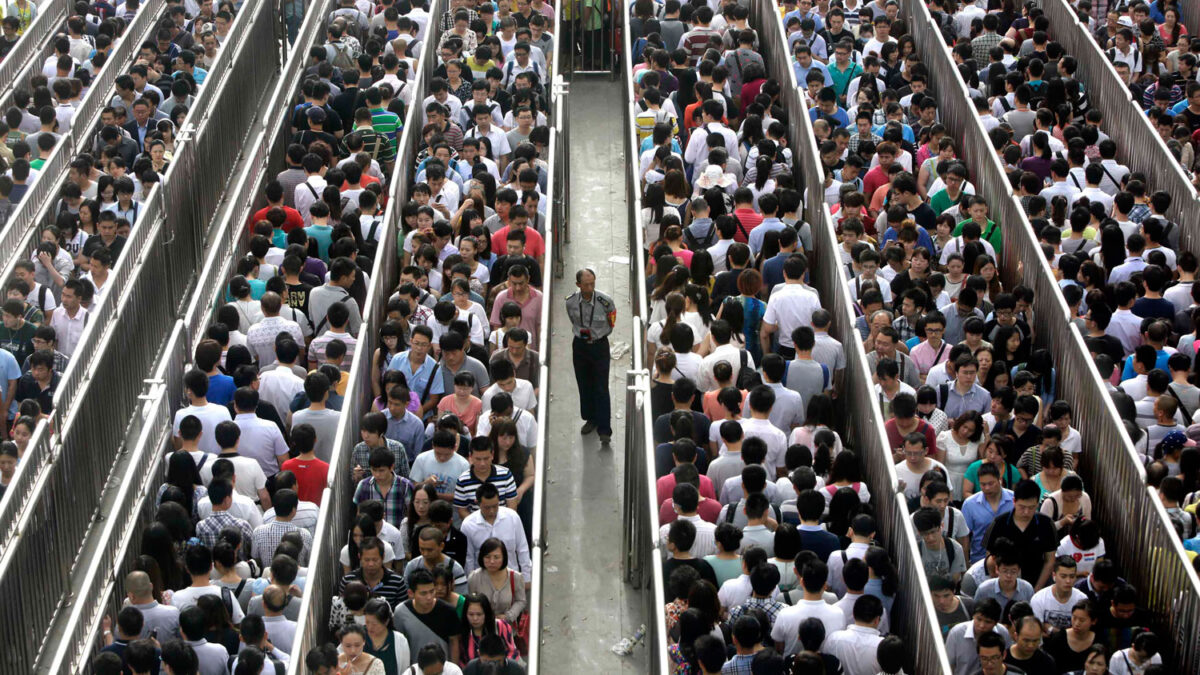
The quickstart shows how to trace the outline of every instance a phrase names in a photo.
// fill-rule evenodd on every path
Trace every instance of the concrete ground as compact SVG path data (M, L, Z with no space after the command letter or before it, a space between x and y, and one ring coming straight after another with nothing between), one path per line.
M624 440L624 397L626 372L630 367L631 315L625 182L626 162L620 101L623 94L619 82L578 78L569 87L570 216L571 239L565 250L565 273L552 290L551 391L547 464L548 484L546 498L548 537L543 614L543 663L558 673L647 673L647 650L642 644L628 658L615 655L609 648L646 621L644 591L627 586L621 579ZM579 395L571 366L571 328L562 303L574 290L574 271L586 265L598 270L597 289L613 297L618 307L618 323L610 340L615 355L610 374L613 416L613 447L601 449L597 435L580 436Z

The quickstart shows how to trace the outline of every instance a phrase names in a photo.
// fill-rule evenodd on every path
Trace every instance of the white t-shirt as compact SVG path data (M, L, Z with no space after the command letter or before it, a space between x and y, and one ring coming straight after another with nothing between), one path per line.
M780 611L771 632L771 636L774 641L784 643L784 656L798 652L799 640L799 628L801 623L808 618L813 617L817 618L824 624L826 637L845 628L845 615L839 608L821 601L800 600L797 604Z
M532 383L527 380L515 377L515 386L510 395L514 406L527 410L534 410L537 405L537 400ZM491 411L490 402L497 393L502 391L498 384L493 384L484 391L481 400L484 411Z
M1106 551L1104 542L1101 538L1096 547L1086 550L1080 548L1074 544L1069 535L1062 538L1056 551L1056 555L1066 555L1072 557L1077 563L1077 575L1081 576L1091 572L1096 560L1104 556Z
M173 427L174 436L179 436L181 423L187 416L194 415L199 418L202 424L202 431L199 441L199 448L205 452L216 454L220 454L220 448L215 439L215 429L222 421L233 421L228 408L214 403L208 403L202 407L190 405L177 411L174 418Z
M235 472L235 492L244 496L253 501L258 499L258 490L265 489L266 477L257 460L251 458L238 456L221 458L217 456L211 456L200 470L201 480L206 487L211 483L213 467L217 459L227 459L233 463Z
M1058 629L1064 629L1070 627L1072 609L1076 603L1087 598L1086 594L1076 588L1072 588L1068 600L1064 603L1058 601L1054 594L1054 586L1049 586L1036 592L1030 602L1036 618Z
M779 344L785 347L793 347L791 335L796 328L803 326L812 326L811 318L814 311L822 307L818 294L810 288L799 284L788 284L772 293L766 307L763 322L778 326Z
M417 456L412 465L409 476L410 480L418 483L431 476L436 477L436 492L443 494L453 494L458 478L471 467L465 458L454 452L446 462L438 461L433 449L421 453Z
M181 611L196 605L198 599L206 594L221 598L221 591L219 586L210 585L202 587L190 587L173 592L171 604ZM234 623L239 625L245 615L238 601L234 598L232 605Z
M903 490L906 498L911 500L917 498L919 494L920 480L923 474L929 470L936 468L948 475L948 472L943 464L931 458L927 458L929 465L925 470L920 473L916 473L909 469L907 462L902 461L895 465L895 471L898 479L905 485Z

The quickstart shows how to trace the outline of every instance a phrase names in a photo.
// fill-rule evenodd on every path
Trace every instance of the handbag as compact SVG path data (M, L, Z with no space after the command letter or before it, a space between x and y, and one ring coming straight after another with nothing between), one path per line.
M530 618L528 612L523 612L516 620L514 628L514 642L522 658L528 658L529 647ZM510 591L515 599L515 573L509 569Z

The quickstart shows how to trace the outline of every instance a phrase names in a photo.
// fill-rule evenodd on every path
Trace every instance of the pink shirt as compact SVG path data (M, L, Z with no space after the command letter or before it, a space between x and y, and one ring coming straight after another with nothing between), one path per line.
M520 327L526 330L530 336L530 348L536 348L539 342L539 328L542 309L542 293L534 288L530 287L528 299L523 303L515 299L510 299L521 307L522 313ZM506 302L510 301L509 290L505 288L497 297L494 303L490 319L493 328L501 326L500 310Z
M951 345L944 341L938 349L932 348L927 341L922 341L910 351L909 356L917 366L919 371L922 375L926 375L932 367L948 360L951 349Z
M470 431L473 436L476 431L476 424L482 409L482 401L477 397L471 396L466 410L459 410L457 403L457 397L452 393L441 399L437 407L438 412L450 412L456 415L460 420Z

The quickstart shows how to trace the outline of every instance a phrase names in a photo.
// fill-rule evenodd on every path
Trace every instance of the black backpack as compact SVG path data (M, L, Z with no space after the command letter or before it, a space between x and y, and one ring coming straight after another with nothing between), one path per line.
M754 369L748 367L748 352L744 349L740 351L740 367L736 383L737 388L744 391L747 391L762 384L762 380L760 374Z

